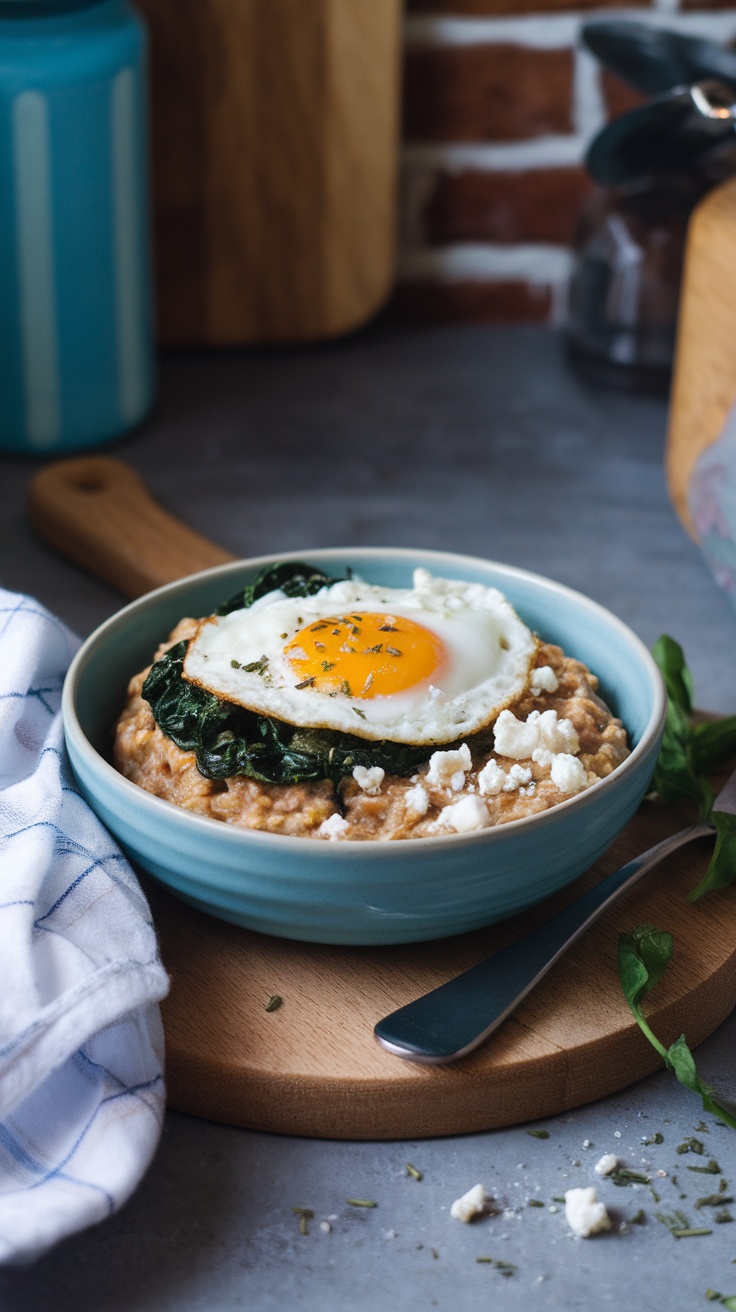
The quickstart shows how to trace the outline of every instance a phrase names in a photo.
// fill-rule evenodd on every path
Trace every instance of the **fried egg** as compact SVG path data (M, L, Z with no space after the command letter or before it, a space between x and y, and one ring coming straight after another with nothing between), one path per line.
M414 573L412 588L394 589L353 579L335 583L306 598L290 598L277 589L258 599L251 607L203 620L190 643L184 663L184 677L226 700L303 728L332 728L365 738L415 745L445 743L483 728L525 691L535 657L538 642L498 589L436 577L421 568Z

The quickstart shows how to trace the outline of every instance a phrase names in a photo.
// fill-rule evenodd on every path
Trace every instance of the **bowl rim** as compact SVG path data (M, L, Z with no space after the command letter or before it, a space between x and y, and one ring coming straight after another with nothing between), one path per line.
M536 572L482 557L420 548L343 546L339 547L306 548L237 559L177 579L142 595L115 612L85 639L70 664L62 690L62 716L65 734L88 765L103 776L124 802L152 817L181 826L183 831L210 837L236 849L244 843L262 845L275 855L282 847L285 853L322 853L321 859L338 862L359 854L363 860L378 859L391 840L344 840L316 844L314 837L301 837L239 827L185 809L150 793L124 776L96 750L83 730L76 712L77 687L93 650L102 644L139 611L154 607L158 601L206 580L290 560L320 564L354 555L371 560L404 558L411 568L446 561L449 569L483 566L531 583L584 606L632 645L651 678L652 706L646 726L628 757L608 775L580 792L539 813L467 833L444 833L413 838L401 843L401 851L423 853L428 850L502 842L532 827L535 834L572 810L580 812L595 804L600 792L635 770L663 729L668 705L663 677L644 641L618 616L587 595Z

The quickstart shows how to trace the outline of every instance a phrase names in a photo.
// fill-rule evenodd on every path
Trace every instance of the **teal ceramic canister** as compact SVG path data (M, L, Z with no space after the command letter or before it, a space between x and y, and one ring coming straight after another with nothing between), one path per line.
M115 437L137 423L150 407L153 390L153 339L149 226L146 97L146 29L126 0L0 0L0 451L45 455L85 448Z

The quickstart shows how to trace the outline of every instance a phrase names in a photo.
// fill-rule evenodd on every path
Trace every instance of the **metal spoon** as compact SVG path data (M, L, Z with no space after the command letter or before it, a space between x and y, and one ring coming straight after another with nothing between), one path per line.
M714 834L713 826L703 823L688 826L637 856L538 928L445 984L383 1018L373 1029L377 1041L392 1054L424 1064L446 1064L465 1056L490 1036L503 1022L569 948L619 897L669 854L694 839ZM736 815L736 771L732 773L714 803L714 810Z

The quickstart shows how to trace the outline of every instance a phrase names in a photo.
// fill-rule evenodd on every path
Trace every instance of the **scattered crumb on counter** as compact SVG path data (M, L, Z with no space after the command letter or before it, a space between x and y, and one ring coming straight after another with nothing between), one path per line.
M481 1215L486 1211L487 1196L484 1186L479 1183L451 1204L450 1214L452 1217L467 1223L471 1221L475 1216Z
M585 1238L612 1229L612 1222L604 1204L597 1200L595 1187L589 1186L565 1191L565 1216L570 1227L577 1236Z
M615 1154L607 1153L602 1156L595 1165L594 1170L600 1176L607 1176L613 1173L616 1169L619 1163Z

